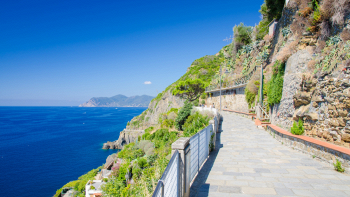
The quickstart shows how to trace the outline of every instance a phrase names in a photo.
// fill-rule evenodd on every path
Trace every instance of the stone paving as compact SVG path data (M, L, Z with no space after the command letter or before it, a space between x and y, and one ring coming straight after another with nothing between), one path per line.
M223 112L222 130L217 137L217 146L216 150L212 152L191 186L191 196L216 196L220 197L233 196L334 196L338 197L345 196L350 196L350 176L345 174L340 173L334 170L333 166L314 159L310 156L283 145L275 139L267 132L256 127L253 121L230 112Z

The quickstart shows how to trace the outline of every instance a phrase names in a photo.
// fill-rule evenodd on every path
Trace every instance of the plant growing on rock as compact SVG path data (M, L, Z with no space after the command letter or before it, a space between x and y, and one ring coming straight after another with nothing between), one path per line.
M337 159L336 158L336 163L333 163L334 167L335 170L339 172L344 172L345 170L346 169L342 168L342 166L341 162Z
M298 122L299 123L294 122L292 127L291 129L291 133L295 135L302 135L304 133L304 129L303 122L300 118Z
M278 104L280 101L282 97L283 84L283 80L285 65L286 64L279 61L276 61L273 68L273 74L269 83L268 86L267 96L268 98L267 100L269 105L271 105Z

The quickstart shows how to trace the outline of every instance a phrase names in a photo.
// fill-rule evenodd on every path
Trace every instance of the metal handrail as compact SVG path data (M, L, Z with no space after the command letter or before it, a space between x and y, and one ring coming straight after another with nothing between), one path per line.
M165 182L170 171L174 164L175 165L176 165L177 170L179 173L179 168L180 164L179 161L180 161L179 156L180 158L178 150L175 150L175 151L170 160L165 170L160 179L152 196L153 197L164 197L166 192L164 188L165 186ZM180 186L179 181L180 179L179 174L176 176L177 180L177 184L176 182L177 187L178 187L176 192L178 197L180 196ZM178 161L175 163L174 159L178 159Z

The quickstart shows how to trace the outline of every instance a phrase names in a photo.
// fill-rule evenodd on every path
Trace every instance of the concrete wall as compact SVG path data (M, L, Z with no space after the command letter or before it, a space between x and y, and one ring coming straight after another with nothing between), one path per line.
M245 92L245 87L240 88L228 90L223 90L221 99L222 105L222 109L226 109L224 108L227 107L227 109L244 112L248 112L248 104L245 99L244 90ZM220 91L219 91L211 93L214 95L208 97L206 101L207 106L211 105L210 106L214 103L216 109L220 109Z

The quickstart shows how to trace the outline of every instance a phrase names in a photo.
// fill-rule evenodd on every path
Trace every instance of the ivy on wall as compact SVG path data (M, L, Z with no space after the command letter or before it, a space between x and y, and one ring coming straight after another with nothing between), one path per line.
M285 63L284 62L276 61L273 67L273 74L271 79L269 83L268 82L267 93L267 97L268 104L272 106L272 105L280 103L281 97L282 99L283 81L285 67Z

